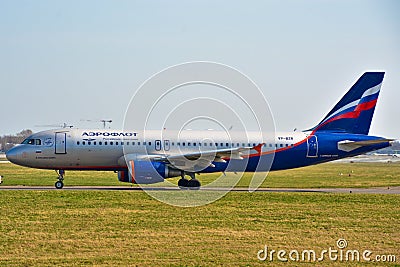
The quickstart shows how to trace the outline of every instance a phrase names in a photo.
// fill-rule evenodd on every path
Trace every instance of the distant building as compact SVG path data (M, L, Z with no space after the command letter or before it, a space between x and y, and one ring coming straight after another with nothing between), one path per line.
M400 154L400 150L396 147L397 148L389 147L388 148L384 148L379 150L367 153L368 154L382 154L389 155L396 154Z

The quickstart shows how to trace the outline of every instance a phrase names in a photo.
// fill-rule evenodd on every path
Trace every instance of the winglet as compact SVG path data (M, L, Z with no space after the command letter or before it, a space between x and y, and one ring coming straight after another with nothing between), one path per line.
M258 144L258 145L253 147L252 149L256 150L259 154L261 154L261 150L262 146L266 143L262 143Z

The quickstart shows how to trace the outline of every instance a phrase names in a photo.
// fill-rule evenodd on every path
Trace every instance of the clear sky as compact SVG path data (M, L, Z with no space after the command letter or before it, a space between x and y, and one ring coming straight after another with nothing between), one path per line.
M45 130L34 125L60 124L64 122L87 127L101 127L100 123L81 121L88 120L113 119L112 128L121 128L125 110L134 91L151 75L171 65L195 60L220 62L231 66L243 72L256 82L269 101L274 116L277 130L290 131L294 128L307 129L318 123L365 70L384 70L386 74L371 129L370 133L387 137L400 138L399 106L400 94L400 1L372 1L362 0L256 1L98 1L26 1L0 0L0 135L19 132L23 129Z

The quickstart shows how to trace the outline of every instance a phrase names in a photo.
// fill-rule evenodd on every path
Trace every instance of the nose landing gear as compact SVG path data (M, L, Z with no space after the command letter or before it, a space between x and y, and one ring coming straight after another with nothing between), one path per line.
M59 170L57 171L56 169L56 173L58 174L58 180L55 184L55 187L58 189L62 189L64 185L63 181L64 179L65 171L63 170Z

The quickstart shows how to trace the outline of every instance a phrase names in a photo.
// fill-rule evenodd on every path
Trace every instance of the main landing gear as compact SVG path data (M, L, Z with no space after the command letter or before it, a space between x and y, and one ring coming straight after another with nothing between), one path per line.
M59 170L57 171L56 169L56 173L58 174L58 180L55 184L56 189L62 189L64 185L63 181L64 179L65 171L63 170Z
M201 185L200 181L195 178L195 173L190 172L188 173L182 171L181 175L181 179L178 182L178 186L182 189L188 189L195 190L199 190ZM191 179L189 180L185 178L185 174L189 175Z

